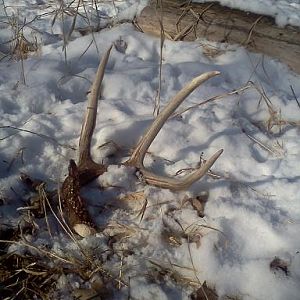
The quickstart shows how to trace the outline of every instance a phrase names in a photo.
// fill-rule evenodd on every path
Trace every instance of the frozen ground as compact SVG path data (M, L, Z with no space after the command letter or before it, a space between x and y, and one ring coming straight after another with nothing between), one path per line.
M166 41L163 50L162 83L161 100L163 106L182 87L195 76L207 71L218 70L222 75L207 82L193 93L178 110L179 112L212 97L245 87L244 91L192 108L168 121L150 149L145 163L157 172L174 176L178 170L197 166L201 153L207 158L218 149L223 148L224 152L211 170L219 176L207 176L186 191L176 193L145 185L136 178L134 170L118 166L122 158L117 156L105 174L84 189L90 212L99 227L97 235L77 241L81 248L93 258L91 268L100 265L114 277L123 280L125 285L113 289L112 299L148 299L190 299L190 295L205 281L221 296L237 299L252 299L297 300L300 293L300 168L299 164L300 146L299 132L300 118L300 76L293 73L284 65L258 54L251 54L241 47L214 44L200 40L193 43ZM160 41L135 31L133 25L125 24L82 36L79 31L85 32L87 19L80 18L64 50L63 31L69 33L74 15L69 12L62 21L59 14L53 25L55 3L39 1L17 2L22 9L16 10L15 3L6 1L7 13L18 12L20 22L26 17L26 24L38 14L39 18L24 27L23 33L29 41L37 41L38 49L22 61L11 57L11 43L6 43L14 34L11 23L4 22L8 17L3 15L0 33L2 58L0 64L0 189L1 193L0 220L2 230L25 223L29 216L16 209L26 205L26 190L19 180L20 171L44 180L52 190L66 177L68 160L75 158L82 118L85 110L86 98L100 58L111 44L115 44L106 70L92 149L94 160L110 162L106 157L112 148L99 146L112 140L123 150L123 159L153 119L154 99L158 89ZM83 262L87 259L49 213L48 226L44 218L34 220L36 230L25 235L30 244L54 252L67 259L74 257ZM69 299L74 291L91 288L91 281L76 274L60 275L53 298L58 299ZM41 254L26 247L12 244L9 252ZM105 2L101 12L114 17L111 3ZM205 204L204 217L198 203ZM138 214L146 203L144 216ZM123 1L114 1L117 6L125 5ZM125 16L133 15L129 8ZM30 132L18 131L16 127Z

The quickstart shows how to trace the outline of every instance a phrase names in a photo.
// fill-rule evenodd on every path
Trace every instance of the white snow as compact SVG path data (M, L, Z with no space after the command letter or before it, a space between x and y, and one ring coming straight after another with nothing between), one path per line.
M249 12L270 16L274 17L276 24L283 27L287 25L300 26L300 0L251 0L247 1L243 0L193 0L193 2L203 3L208 2L218 2L222 5L233 8L243 10Z
M96 235L81 240L79 244L93 254L93 259L114 274L119 274L121 257L123 266L122 278L126 283L130 279L130 292L132 299L189 299L191 293L205 281L220 295L248 299L299 300L300 288L300 189L300 141L299 137L300 109L295 97L300 100L300 76L289 70L287 66L265 56L250 53L242 47L216 44L201 40L192 43L164 41L161 100L163 105L192 78L207 71L220 70L221 75L208 81L190 95L178 112L212 97L249 85L245 91L196 107L168 121L151 146L145 161L156 173L173 175L180 169L197 167L202 151L204 160L222 147L224 151L211 170L221 178L206 177L191 186L188 191L174 192L148 186L138 180L134 169L116 164L123 161L153 118L154 100L158 89L160 41L136 31L132 25L124 24L82 36L77 29L85 27L84 18L79 20L63 53L62 29L71 27L73 15L65 15L64 27L60 18L52 27L54 1L7 1L7 13L28 22L36 15L42 16L24 28L24 34L28 40L38 39L39 50L23 60L25 85L22 81L22 61L11 58L8 40L12 35L11 24L0 23L0 50L3 54L0 65L0 197L5 202L0 207L0 226L15 226L27 217L16 209L25 205L25 189L19 180L20 171L45 180L50 190L56 188L66 175L69 158L76 159L78 140L88 92L100 59L111 44L115 44L106 69L93 140L92 153L95 160L113 163L105 173L82 191L87 201L90 213L100 229ZM50 215L51 237L44 219L37 219L38 231L26 238L34 245L49 249L62 256L83 259L77 246ZM139 1L110 1L99 3L99 13L115 18L130 18L145 2ZM90 285L77 275L68 275L60 277L53 299L71 299L71 289ZM208 196L203 219L186 199ZM276 256L288 264L288 274L279 269L271 269L270 264ZM127 299L128 287L114 291L113 299ZM205 54L210 46L221 50L214 58ZM107 156L120 147L123 152L113 160ZM11 245L10 251L25 251L24 246ZM264 10L265 3L256 1L255 8ZM140 213L146 198L148 202L143 218ZM246 2L234 2L244 10ZM116 238L116 242L109 246L110 237ZM99 146L111 141L115 142L105 147ZM170 272L161 274L160 267ZM16 127L30 132L18 131ZM3 14L1 20L8 20ZM90 9L88 15L95 13Z

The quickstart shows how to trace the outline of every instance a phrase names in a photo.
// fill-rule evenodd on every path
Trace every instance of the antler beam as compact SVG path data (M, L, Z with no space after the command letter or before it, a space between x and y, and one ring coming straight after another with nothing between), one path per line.
M94 82L93 82L90 93L88 97L88 100L86 112L81 131L79 143L79 157L78 166L80 182L83 185L91 181L96 178L107 170L107 168L105 165L96 163L92 158L90 153L92 137L96 123L97 111L98 105L98 101L100 94L101 90L101 86L104 75L105 68L108 61L112 46L111 46L104 55L99 65Z
M188 175L181 179L159 176L145 169L143 162L146 152L161 129L167 120L172 114L186 98L188 96L198 87L207 80L220 74L221 73L217 71L205 73L195 78L174 96L153 122L141 139L137 145L132 155L126 164L137 167L140 170L148 184L173 190L180 190L188 188L192 183L198 180L205 175L205 174L211 167L222 153L222 149L217 152L192 174Z

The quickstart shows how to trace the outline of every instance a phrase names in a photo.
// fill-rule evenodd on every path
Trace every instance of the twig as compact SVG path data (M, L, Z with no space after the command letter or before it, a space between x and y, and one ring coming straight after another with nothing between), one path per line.
M200 18L204 21L203 17L206 12L216 4L214 3L210 3L212 4L209 4L206 8L205 7L199 15ZM191 12L193 13L194 12L191 8Z
M292 91L294 98L295 99L297 103L299 108L300 108L300 104L294 90L291 84L290 87Z
M44 254L49 257L55 258L65 263L69 264L74 265L74 262L71 261L64 258L53 252L48 251L37 247L24 241L16 241L4 240L0 239L0 243L5 243L14 244L30 248L36 251Z
M175 26L176 24L176 31L178 35L179 33L181 30L180 31L179 25L181 22L181 21L186 15L189 9L189 6L191 2L191 0L190 0L184 5L183 10L181 14L176 21Z
M21 147L21 148L17 150L13 158L9 164L7 168L7 172L9 172L17 158L20 157L21 159L22 164L24 164L23 154L25 147Z
M275 155L277 155L277 153L272 150L272 149L268 147L258 140L247 133L243 127L242 129L241 129L244 134L250 139L261 147L265 150Z
M63 50L64 50L68 43L75 28L76 21L77 19L78 11L81 0L78 0L78 2L76 8L76 12L74 17L73 20L71 27L65 39L64 40Z
M202 285L198 276L197 273L194 263L194 261L192 257L190 246L190 238L188 233L187 235L187 244L190 258L194 274L195 277L200 285L200 286ZM175 221L180 227L185 234L186 234L186 230L184 230L183 226L181 224L178 219L174 219Z
M47 214L46 201L48 201L48 198L44 188L45 184L44 182L37 187L37 189L39 196L41 202L42 202L44 213L46 223L49 234L51 237L52 239L53 237L51 231L51 230ZM49 204L50 204L49 201L48 203L49 207L52 207Z
M249 31L248 35L245 41L240 44L242 45L248 45L250 41L252 35L255 28L255 27L258 23L264 16L259 16L251 26L250 30Z
M62 26L63 42L63 47L62 49L64 53L65 64L66 66L68 65L67 50L67 46L68 42L65 30L65 20L64 13L64 9L63 7L64 3L62 0L60 8L61 10L61 18Z
M83 8L86 15L87 21L89 26L91 30L92 39L93 39L98 56L100 52L99 51L99 50L96 40L94 33L94 31L92 29L92 25L89 17L86 8L84 1L82 1Z
M92 44L93 44L93 40L91 40L91 41L87 47L81 55L79 56L78 61L82 58L89 49Z
M148 202L147 198L145 198L145 200L141 209L139 213L138 212L138 216L140 216L140 223L141 223L144 217L145 212L147 208Z
M51 141L60 146L66 148L74 150L76 150L77 149L69 145L59 143L58 141L51 137L43 134L38 133L28 130L20 128L13 126L7 125L3 125L5 126L0 126L0 129L13 129L18 131L23 132L29 133ZM2 138L0 138L0 141L2 141L10 137L12 135L10 135Z
M192 109L194 109L200 106L207 104L207 103L222 99L222 98L233 95L238 94L252 87L253 86L249 84L245 86L238 89L233 90L233 91L216 96L210 98L204 101L193 105L178 112L173 114L171 117L171 118L175 118Z
M162 0L159 0L160 8L160 15L158 18L160 26L160 52L159 71L159 80L157 93L155 99L155 105L153 114L156 116L159 114L160 110L161 93L162 81L162 69L163 53L163 49L165 38L165 33L163 23L163 5Z

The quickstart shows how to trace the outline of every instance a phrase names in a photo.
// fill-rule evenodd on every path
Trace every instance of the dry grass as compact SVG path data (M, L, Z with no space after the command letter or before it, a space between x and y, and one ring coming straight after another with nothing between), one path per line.
M64 272L63 268L57 267L52 268L47 265L45 259L41 260L36 260L38 258L27 254L23 255L10 253L0 256L0 280L2 284L1 293L2 299L32 299L36 296L42 299L49 299L49 292L55 288L55 283L59 276Z
M81 255L80 259L73 257L71 253L66 252L64 257L46 249L39 249L25 240L21 232L17 230L10 230L0 241L1 250L0 265L1 297L8 299L32 299L36 297L43 299L51 299L51 294L55 291L57 282L60 277L70 274L75 274L88 283L96 274L101 278L100 283L92 285L92 297L101 295L106 299L108 287L120 289L129 285L123 278L127 276L124 272L124 252L120 245L139 230L138 226L134 228L118 223L109 223L103 231L110 237L108 244L120 256L120 267L117 273L113 274L104 268L100 260L95 260L94 252L81 247L77 237L73 235L63 219L61 211L55 211L52 207L50 196L43 187L38 190L40 202L38 204L46 223L50 236L51 229L47 219L47 214L53 214L66 233L78 248ZM149 260L152 267L148 269L146 276L151 280L162 282L171 280L180 286L189 286L196 290L190 298L196 300L208 299L212 300L218 298L214 290L208 287L205 282L203 285L197 277L190 249L189 250L192 267L179 266L171 263L167 266L160 262ZM177 247L185 243L189 246L190 243L195 243L200 248L203 228L220 232L218 229L203 225L193 224L184 229L180 224L182 230L178 232L169 228L161 233L161 238L169 247ZM75 25L79 12L79 7L83 5L88 26L80 31L84 34L96 31L100 28L92 28L90 19L83 3L78 0L75 10L66 5L62 4L55 13L53 20L53 26L59 16L64 23L64 16L72 14L73 18L71 29L63 34L65 57L67 62L67 46L75 30ZM38 53L39 46L37 42L31 43L24 37L23 30L12 24L15 34L14 42L12 45L11 52L14 58L23 62L32 53ZM266 104L270 117L266 122L266 127L269 132L276 126L290 125L299 127L300 123L282 120L280 112L276 111L262 89L255 87ZM227 96L237 95L254 86L250 83L231 92L211 98L187 108L173 115L175 117L207 103L222 99ZM143 202L138 216L142 222L148 203L143 191L138 191L124 196L121 201L136 201ZM156 114L159 112L163 54L164 36L163 22L161 17L161 33L159 79L158 95L155 108ZM186 199L202 218L204 212L204 204L198 199ZM20 245L26 249L25 254L8 253L8 248L10 244ZM174 40L180 39L192 29L197 23L198 15L195 22L191 27L180 30ZM58 143L50 137L30 132L53 142ZM219 54L219 52L208 49L209 55L212 57ZM184 276L179 270L184 270L196 276ZM76 290L76 297L83 295L82 291ZM22 129L10 127L15 130L29 132ZM25 84L24 66L22 72ZM92 43L97 47L94 37ZM114 249L113 244L119 244ZM30 250L34 250L34 256Z
M269 115L268 119L258 123L258 125L269 133L271 134L274 133L281 133L282 130L284 126L296 126L296 127L300 126L300 121L294 121L282 118L282 114L280 108L275 107L270 99L267 95L262 85L259 86L251 81L249 82L258 93L260 95L260 99L258 104L258 108L262 103L264 103Z
M38 55L40 52L41 46L36 37L33 34L31 42L27 36L25 36L24 31L25 27L29 25L25 19L21 21L19 15L8 15L6 9L4 0L2 2L4 8L4 12L6 17L6 25L11 31L11 39L1 44L7 47L8 45L6 53L2 53L0 61L3 59L12 59L16 60L20 62L20 82L25 85L26 85L25 69L24 64L24 60L28 58L29 56L34 55Z
M31 42L27 40L22 31L21 33L17 34L13 41L11 45L11 52L13 57L17 60L23 60L27 58L28 58L28 56L33 54L37 55L39 53L40 49L40 45L37 40L36 38L34 42Z
M95 278L98 277L101 283L101 289L95 290L94 294L107 293L106 286L126 286L126 283L119 279L117 275L112 276L110 272L104 269L99 261L92 254L85 251L81 253L81 258L75 258L72 253L64 250L64 257L46 248L35 247L32 243L26 241L16 230L11 238L15 240L0 240L1 249L0 262L0 281L1 299L51 299L54 292L57 292L57 282L61 276L67 276L72 274L79 277L82 282L91 282L91 279L95 283ZM16 245L23 249L21 253L8 252L8 245Z
M160 27L160 55L159 66L158 87L155 99L155 103L154 108L153 115L156 116L160 113L160 109L162 81L162 77L163 57L163 51L165 39L165 32L163 22L163 2L164 1L161 0L157 1L156 10L157 17L159 21Z
M2 249L0 260L0 275L2 294L7 299L52 299L56 292L60 278L70 275L78 276L82 282L87 283L92 287L73 289L69 292L82 299L90 299L87 297L102 297L110 300L109 290L129 289L128 271L133 272L132 267L128 267L126 257L135 253L127 247L126 243L129 238L134 239L135 234L140 234L141 229L137 224L126 225L119 222L111 221L104 227L102 233L108 237L107 246L110 253L107 258L114 257L119 259L119 269L115 268L109 271L105 265L110 263L101 259L101 249L90 249L83 247L78 239L66 228L62 217L56 209L52 207L53 201L49 197L53 194L44 190L44 183L26 177L25 179L30 186L39 193L41 203L39 205L43 212L38 216L32 215L32 223L25 226L30 227L35 227L35 218L41 218L48 224L49 234L51 224L45 221L53 214L62 224L63 230L77 248L76 254L65 249L61 253L57 253L47 247L41 248L26 240L24 229L9 230L1 236L0 245ZM189 287L196 291L202 286L199 280L195 279L196 270L194 266L182 266L175 264L170 261L168 265L145 258L151 264L146 267L144 275L139 272L137 276L143 277L147 280L163 284L170 280L180 287ZM203 229L207 231L216 230L207 226L192 224L184 229L179 223L180 231L175 231L170 228L161 234L162 241L166 241L166 247L177 247L183 244L198 243L203 235ZM119 201L138 202L146 201L143 190L125 196ZM193 206L195 210L199 211L199 207L194 203L193 199L187 199L185 202ZM8 251L10 245L15 245L17 249L22 249L20 253ZM141 221L147 205L142 207L139 217ZM27 228L27 233L34 232L36 228ZM30 208L27 213L31 212Z
M107 270L103 267L101 256L102 251L83 246L67 225L57 202L57 192L47 192L45 189L45 183L39 180L34 180L23 174L23 180L30 187L31 191L36 191L37 195L31 198L28 203L29 207L21 207L24 214L23 222L16 229L0 227L0 289L1 299L51 299L53 294L57 292L57 281L63 276L65 277L72 274L80 278L82 282L91 283L92 281L95 288L91 288L89 292L96 296L107 294L107 287L122 286L122 287L127 285L117 273L113 276L113 272ZM51 216L54 216L63 231L74 245L75 251L65 249L60 253L50 250L51 246L37 246L32 242L27 240L27 236L35 236L40 227L36 223L37 219L44 220L50 237L50 245L53 238L51 224L49 220ZM128 234L128 228L122 228L123 236ZM76 295L86 293L80 290L73 291ZM51 206L58 205L58 209ZM69 293L73 293L72 289Z

